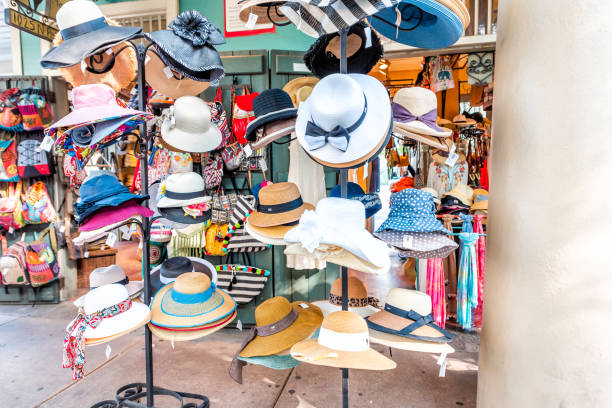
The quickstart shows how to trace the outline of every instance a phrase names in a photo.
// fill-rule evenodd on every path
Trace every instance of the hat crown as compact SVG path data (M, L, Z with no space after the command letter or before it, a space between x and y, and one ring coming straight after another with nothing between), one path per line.
M351 198L360 197L365 195L364 191L359 184L352 182L347 182L347 198ZM341 197L341 185L336 185L331 189L329 197Z
M98 194L103 193L107 196L114 193L125 192L129 193L129 189L127 187L120 183L116 176L107 174L101 174L85 181L79 190L80 198L80 202L86 201L90 197Z
M354 299L367 299L368 295L366 287L364 283L359 279L355 277L348 277L348 297ZM335 296L342 297L342 280L343 279L339 278L333 282L330 292L330 294Z
M435 216L435 206L433 197L430 193L416 189L408 188L391 195L391 202L389 218L396 217L431 217Z
M315 211L323 223L328 226L333 225L337 225L345 228L349 227L353 229L358 228L364 229L365 223L365 206L359 201L347 199L331 197L320 199L316 206Z
M98 107L106 105L112 105L117 106L116 95L113 89L104 84L91 84L89 85L84 85L78 86L73 89L71 94L72 98L72 103L75 109L80 109L90 107ZM78 0L73 0L70 3Z
M277 296L266 300L259 305L255 310L255 320L257 326L266 326L278 322L291 312L292 306L290 302L285 298L281 296Z
M321 79L314 88L306 103L309 105L311 116L310 120L325 131L330 131L338 126L346 128L354 125L363 114L365 106L365 96L358 82L350 76L346 74L332 74Z
M322 322L322 327L331 331L339 333L368 333L368 327L366 321L358 315L349 311L337 311L327 315Z
M197 294L202 293L208 290L211 286L211 280L206 274L198 272L189 272L179 275L174 282L173 291L184 294Z
M420 291L400 288L392 288L389 292L386 299L386 304L408 311L412 310L423 316L425 316L432 313L432 304L430 296Z
M288 182L282 182L280 183L269 184L259 190L259 203L262 205L272 205L290 202L301 197L299 190L296 184Z
M403 88L397 91L394 97L393 102L402 106L415 116L420 116L430 112L433 110L437 113L437 99L435 93L429 89L418 87L412 87L410 88Z
M84 302L84 310L87 315L95 314L97 312L101 310L118 304L128 299L129 295L128 291L123 285L117 284L107 284L94 289L87 293Z
M103 285L119 282L125 279L126 275L123 269L118 265L109 265L111 266L102 267L94 269L91 273L89 277L90 287L99 287Z
M162 263L160 270L160 276L167 278L176 278L181 275L185 273L191 272L194 270L193 265L189 259L185 257L173 257L169 258Z
M68 28L90 21L95 20L104 16L98 6L94 2L87 0L71 0L62 5L56 14L56 19L58 27L61 30Z
M173 109L176 129L177 128L188 133L206 133L211 127L211 112L207 103L199 97L191 96L181 96L174 102Z
M204 191L205 187L203 178L198 174L194 172L183 172L179 173L175 173L168 176L165 187L166 191L170 191L180 193L188 193L193 192Z
M290 96L286 92L281 89L271 89L261 92L253 101L253 111L256 117L259 117L269 113L285 109L293 109L294 107Z

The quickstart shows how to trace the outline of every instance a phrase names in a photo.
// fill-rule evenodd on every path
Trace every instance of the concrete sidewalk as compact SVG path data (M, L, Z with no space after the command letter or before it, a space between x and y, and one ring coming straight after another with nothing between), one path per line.
M3 385L0 395L0 407L22 408L33 407L58 408L87 407L102 400L113 399L116 389L125 384L144 381L145 370L143 328L107 344L90 347L86 350L87 362L85 379L78 382L72 382L70 370L61 368L62 345L65 325L74 317L75 309L69 301L59 305L19 306L0 306L0 381ZM243 369L244 385L237 384L228 376L228 368L233 355L247 332L233 329L225 329L199 341L174 343L174 348L169 341L154 340L154 381L156 385L174 390L208 395L212 407L230 407L323 408L340 406L341 373L338 369L303 364L292 370L277 371L260 366L248 365ZM458 333L452 344L457 351L448 357L446 376L442 379L438 375L437 355L393 350L392 358L399 365L395 370L385 371L350 370L350 407L363 407L406 408L475 407L476 395L478 335ZM160 396L156 401L157 408L175 408L177 402ZM374 344L375 349L389 356L389 349Z

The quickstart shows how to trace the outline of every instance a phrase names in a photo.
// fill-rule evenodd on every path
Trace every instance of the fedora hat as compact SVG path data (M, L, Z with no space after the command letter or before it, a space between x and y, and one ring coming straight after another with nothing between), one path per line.
M182 207L157 208L157 203L161 197L160 190L161 182L157 181L152 184L149 188L150 199L148 205L154 212L152 220L157 221L164 226L173 229L183 229L195 224L200 224L204 223L209 224L212 213L210 208L206 209L207 204L193 204L199 211L193 211L186 207L190 211L188 212Z
M137 27L125 27L109 25L105 17L99 8L94 2L87 0L72 0L63 4L57 12L56 21L62 37L62 42L48 51L40 60L41 67L46 69L66 67L77 64L88 56L95 53L97 49L107 48L134 37L143 30Z
M340 247L332 245L320 245L312 253L303 247L301 243L288 244L282 244L287 246L284 251L285 255L292 256L315 258L313 264L317 262L330 262L340 266L344 266L350 269L366 273L377 274L388 273L390 266L390 258L382 266L376 266L369 262Z
M292 134L295 130L296 116L290 118L279 120L265 124L263 128L259 128L257 132L257 140L251 144L253 151L258 150L283 137Z
M217 284L217 275L215 267L208 261L204 259L195 257L183 257L179 256L166 259L162 264L155 267L150 271L150 278L153 295L163 286L175 281L177 277L185 273L192 272L201 272L208 276L212 283Z
M157 337L163 340L174 341L191 341L214 333L230 324L235 319L237 312L235 309L230 315L213 322L199 326L187 328L168 328L157 326L149 322L148 326L153 334Z
M451 341L454 336L435 324L432 315L432 304L430 296L420 291L400 288L392 288L389 292L386 301L384 309L366 318L368 327L379 332L387 333L416 340L440 343L446 343Z
M226 42L220 30L198 11L193 10L181 12L168 26L169 30L160 30L145 35L154 44L155 50L163 62L181 75L196 81L211 82L215 85L226 74L219 55L215 47Z
M460 128L462 127L466 127L476 125L477 122L474 119L468 118L464 115L463 114L459 114L454 117L452 123L455 126Z
M210 82L198 81L181 74L171 67L167 66L158 53L153 50L149 49L147 53L145 75L146 81L151 88L167 97L175 99L184 96L196 96L200 94L210 87Z
M307 100L300 106L296 123L296 135L302 147L315 161L326 166L336 168L349 168L359 166L378 154L386 145L391 133L392 113L387 90L375 77L359 74L331 74L322 79L314 88Z
M175 281L168 284L157 292L151 304L151 320L154 325L166 328L184 328L195 327L207 324L228 316L236 309L236 304L230 295L217 287L206 274L197 272L188 272L177 277Z
M368 327L364 319L356 314L349 311L336 311L324 317L318 338L301 341L291 348L291 356L297 360L311 364L341 368L376 370L387 370L396 368L396 363L378 352L370 348L369 334Z
M392 103L394 123L394 127L418 134L440 137L448 137L452 135L452 130L437 126L437 99L435 93L429 89L417 87L399 89L395 95Z
M203 153L217 149L222 141L222 136L220 131L211 121L211 113L210 108L206 102L199 98L194 96L182 96L176 100L174 104L165 111L164 119L161 126L161 135L163 140L169 145L183 151L198 153Z
M389 7L380 11L368 20L372 27L380 34L394 41L414 47L429 49L445 48L456 43L463 34L465 26L463 22L469 23L469 15L466 8L460 0L443 0L439 1L423 0L403 0L393 7Z
M243 342L235 355L230 368L230 375L237 383L242 383L242 367L245 363L238 361L238 356L245 357L263 356L272 355L288 349L298 342L308 338L319 328L323 319L323 315L320 309L307 302L297 302L291 303L282 296L276 296L261 303L255 310L255 316L256 326L252 327L247 338Z
M470 212L482 211L483 212L488 212L488 195L480 194L479 194L474 198L473 203L470 208Z
M314 206L308 203L304 203L302 199L297 185L289 182L268 184L259 191L259 197L256 209L251 214L247 219L247 223L260 228L279 227L278 230L285 232L292 228L296 225L286 225L298 221L305 210L312 210ZM276 238L275 230L265 230L271 236Z
M448 238L446 234L435 232L412 232L389 230L384 230L375 234L375 236L391 245L409 257L421 259L438 258L445 258L456 249L458 248L458 244L453 240Z
M369 219L382 209L382 203L378 194L372 193L366 194L358 183L348 182L347 185L347 198L361 202L365 206L366 219ZM329 194L330 197L334 197L341 198L341 187L339 184L332 188Z
M348 286L348 311L356 314L363 318L372 315L380 310L378 298L369 297L365 284L359 279L355 277L349 277L347 282ZM338 278L332 284L328 300L322 300L313 302L313 304L319 307L325 316L331 313L342 309L342 279Z
M254 14L258 16L257 20L258 24L267 24L272 23L276 25L288 22L288 18L281 13L278 7L285 3L285 1L271 0L241 0L237 3L240 7L240 12L239 16L241 20L246 23L249 19L249 15Z
M451 233L444 228L442 224L436 217L436 208L433 200L433 196L429 193L418 189L408 188L391 195L391 202L389 215L386 220L382 223L377 232L389 230L416 232L442 232L448 234Z
M125 286L128 291L128 295L133 298L137 297L143 289L143 281L130 281L124 271L119 265L114 264L109 266L96 268L90 273L89 278L90 290L94 290L98 287L109 284L120 284ZM75 306L79 307L83 306L87 293L74 301Z
M297 116L297 108L295 108L289 95L281 89L267 89L256 96L253 101L253 111L255 116L254 120L248 123L245 136L248 141L254 141L256 138L256 130L265 125L280 120L294 118Z
M386 244L372 236L365 228L365 212L363 204L354 200L327 197L320 200L314 211L306 211L300 218L298 226L287 232L284 238L287 243L299 243L312 254L320 245L332 245L342 248L376 266L388 265L388 250Z
M469 207L472 203L473 189L466 184L456 184L450 191L442 195L442 202L444 205L444 198L450 196L451 196L457 199L463 204Z
M175 173L168 176L165 183L165 190L164 194L157 203L157 208L182 207L197 204L208 203L212 198L205 195L205 187L203 177L194 172L184 172L182 173Z
M298 77L288 82L283 86L283 90L289 94L295 107L299 107L300 103L305 102L312 92L314 88L319 81L319 79L314 77Z
M86 339L98 339L113 336L121 333L125 334L147 323L150 315L149 309L145 304L133 302L130 298L127 288L121 284L107 284L94 289L87 294L77 316L66 328L66 333L64 342L63 363L63 368L73 368L73 379L79 379L83 377L83 370L85 362L83 346Z
M365 22L360 22L351 26L347 35L347 63L348 73L367 74L376 64L383 54L383 47L377 34ZM336 33L323 35L316 40L304 55L304 61L309 70L317 77L322 78L330 74L336 73L340 73L340 35Z

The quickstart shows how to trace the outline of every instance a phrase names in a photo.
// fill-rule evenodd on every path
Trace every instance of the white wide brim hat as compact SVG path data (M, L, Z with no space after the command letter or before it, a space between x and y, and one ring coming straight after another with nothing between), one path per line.
M192 205L205 203L211 201L211 196L204 196L196 198L184 200L174 199L169 198L165 196L160 198L157 204L157 208L171 208L182 207Z
M193 133L185 131L176 127L172 127L169 119L162 121L161 130L162 139L170 146L185 152L200 153L205 153L217 149L222 141L222 135L219 129L212 124L206 132L199 132Z
M326 316L331 313L342 310L342 306L335 305L326 300L324 300L311 302L315 305L320 308L324 316ZM348 311L356 314L363 318L373 315L375 313L381 310L371 305L368 305L364 307L348 307Z
M367 111L363 120L356 130L350 133L350 140L345 153L328 143L322 147L311 151L305 139L306 124L312 119L312 104L323 104L328 102L316 98L316 88L320 86L326 86L325 82L319 81L309 98L299 106L298 115L295 128L298 140L303 148L314 160L323 165L335 168L349 168L356 167L377 155L390 135L392 126L392 110L388 92L382 83L373 77L361 74L346 74L356 81L364 94L367 105Z
M400 122L394 122L393 125L400 128L417 134L418 135L422 135L438 137L449 137L453 135L453 130L441 127L442 131L438 131L430 127L426 124L418 120L413 121L404 123Z
M142 291L143 291L144 285L143 281L130 281L127 285L123 285L128 291L130 298L135 299L139 296ZM73 304L77 307L83 307L85 298L87 295L87 293L74 300Z
M138 328L147 323L150 317L150 310L145 304L133 301L130 309L111 318L104 319L95 329L88 325L83 335L86 339L93 338L100 338L112 336L116 334L127 332Z

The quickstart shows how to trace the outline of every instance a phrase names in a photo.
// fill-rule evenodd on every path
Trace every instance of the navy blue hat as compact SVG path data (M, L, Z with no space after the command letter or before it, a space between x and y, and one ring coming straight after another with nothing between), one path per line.
M118 206L127 201L134 199L139 203L148 198L148 195L136 195L131 193L127 187L122 184L115 176L108 173L101 173L90 178L85 181L80 188L79 192L80 196L80 201L74 205L76 219L81 224L90 216L98 210L110 206Z
M366 219L371 217L377 213L382 207L382 203L378 195L373 193L367 195L358 184L352 182L347 182L347 196L346 198L359 201L364 205L366 213ZM330 197L334 197L341 198L341 185L336 185L330 192Z
M256 130L269 123L281 120L293 118L297 117L297 108L294 107L292 100L288 93L280 89L269 89L260 93L253 101L253 111L255 116L254 120L248 123L245 136L248 141L256 141Z
M385 230L390 230L416 232L442 232L447 234L451 233L444 228L442 224L436 217L436 208L433 199L433 195L427 192L417 189L409 188L391 195L391 203L389 216L383 223L377 231L379 233Z

